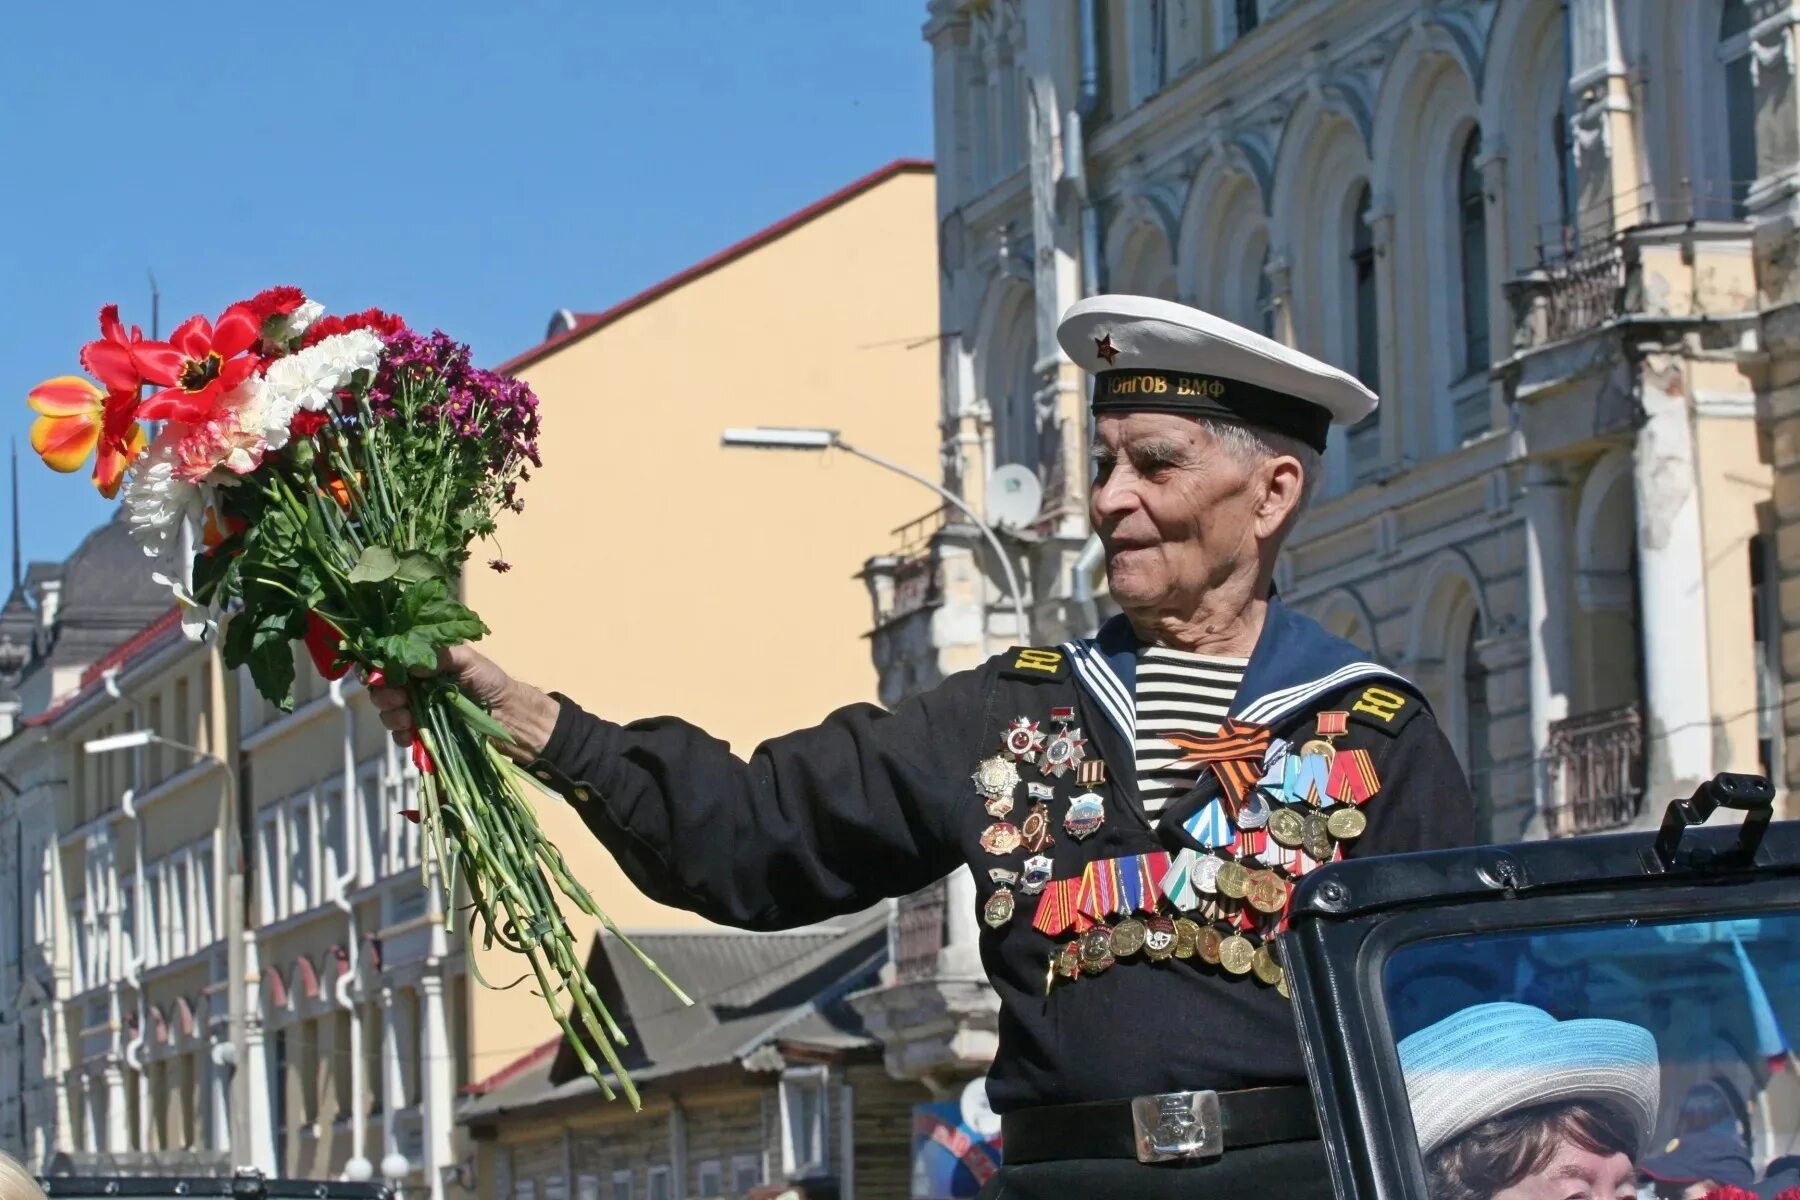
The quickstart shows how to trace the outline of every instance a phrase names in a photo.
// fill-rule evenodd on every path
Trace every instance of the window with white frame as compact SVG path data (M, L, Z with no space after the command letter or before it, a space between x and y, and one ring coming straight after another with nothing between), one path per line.
M321 902L330 900L335 893L338 879L342 875L346 859L344 805L341 785L332 785L321 789L318 799L318 814L321 831L320 844L320 859L321 877L319 890Z
M281 809L273 808L262 811L258 818L257 867L258 871L261 918L264 922L277 920L286 915L284 906L287 898L286 858L283 852L283 825Z
M191 864L185 855L172 856L165 871L165 881L167 889L167 909L169 920L169 950L171 961L185 957L190 951L188 936L188 914L190 903Z
M763 1162L762 1153L753 1153L734 1154L731 1162L732 1182L732 1194L739 1197L745 1196L753 1189L762 1185L764 1181Z
M613 1172L611 1178L611 1191L610 1200L633 1200L634 1180L633 1172L629 1170L619 1170Z
M215 940L215 893L213 873L213 853L210 841L205 841L192 849L193 936L196 949L210 946Z
M649 1168L646 1189L648 1200L673 1200L673 1182L671 1168L665 1164Z
M284 916L309 911L318 901L318 850L312 794L305 794L288 802L285 809L287 858L289 870L287 892L288 898Z
M137 955L139 941L136 921L138 909L137 900L137 878L135 874L122 877L120 881L120 898L119 902L122 954L127 961Z
M558 1174L547 1176L544 1181L543 1192L543 1200L568 1200L567 1187L563 1176Z
M536 1190L535 1181L527 1180L520 1180L515 1182L513 1194L514 1200L536 1200Z
M723 1170L721 1162L717 1160L709 1160L699 1163L697 1170L697 1189L699 1200L716 1200L724 1196L723 1185Z
M1741 220L1745 214L1745 201L1758 172L1756 134L1754 50L1752 44L1752 16L1748 0L1725 0L1721 12L1717 56L1724 69L1726 132L1726 161L1730 217Z
M145 873L144 895L147 907L145 926L145 944L144 957L146 966L155 966L167 961L164 933L164 899L162 893L162 868L161 863L147 866Z
M804 1067L785 1071L778 1088L782 1121L783 1163L785 1173L791 1180L824 1174L827 1139L826 1070L822 1067Z
M576 1200L603 1200L601 1181L597 1175L587 1174L579 1174L576 1178Z
M355 826L359 840L356 857L358 871L357 886L369 886L385 873L385 863L379 860L384 851L383 794L379 764L368 764L359 768L356 780L357 794L354 808L357 815Z

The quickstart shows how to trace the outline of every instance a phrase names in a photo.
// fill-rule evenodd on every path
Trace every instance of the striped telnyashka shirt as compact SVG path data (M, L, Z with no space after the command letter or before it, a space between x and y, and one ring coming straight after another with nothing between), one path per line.
M1138 652L1134 701L1136 724L1135 758L1139 792L1146 815L1154 828L1165 805L1194 786L1201 764L1182 761L1185 752L1163 740L1169 733L1204 735L1214 733L1228 714L1246 669L1247 659L1202 655L1161 647L1142 647Z

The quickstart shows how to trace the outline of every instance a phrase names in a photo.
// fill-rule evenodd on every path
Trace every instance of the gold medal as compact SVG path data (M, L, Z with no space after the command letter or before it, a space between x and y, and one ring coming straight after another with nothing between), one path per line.
M1079 957L1082 971L1089 974L1097 974L1112 966L1115 960L1112 950L1112 932L1107 926L1097 926L1080 935L1079 944Z
M1247 883L1246 898L1258 911L1268 914L1278 913L1286 906L1288 891L1286 883L1272 871L1262 870L1251 874Z
M1195 922L1185 917L1174 920L1175 941L1174 956L1179 959L1190 959L1197 954L1203 928Z
M1332 762L1335 756L1335 746L1331 741L1316 738L1302 743L1299 751L1302 756L1315 756L1322 757L1328 764Z
M1291 999L1291 993L1285 973L1285 969L1283 969L1275 984L1276 990L1281 997L1285 999Z
M1220 964L1224 939L1218 931L1210 926L1205 926L1200 929L1196 954L1205 962L1215 965Z
M1249 940L1239 934L1233 933L1221 941L1218 952L1220 965L1229 972L1235 975L1244 975L1251 971L1256 953Z
M1267 985L1274 986L1283 974L1282 968L1272 952L1270 943L1266 942L1256 948L1252 957L1252 968L1258 980Z
M1234 861L1222 862L1217 874L1216 885L1219 893L1234 899L1242 899L1245 895L1249 872L1242 864Z
M1144 923L1134 918L1128 918L1112 928L1112 951L1116 958L1130 957L1144 947L1147 932Z
M984 921L990 928L998 929L1010 922L1014 914L1015 906L1015 895L1007 886L1002 886L990 895L984 906Z
M1065 979L1075 979L1080 973L1081 963L1079 943L1073 941L1060 948L1055 957L1056 972Z
M1288 808L1278 808L1272 813L1268 822L1268 833L1279 843L1290 848L1301 845L1305 831L1305 820L1299 812Z
M1359 837L1366 830L1367 819L1361 810L1355 806L1345 805L1335 809L1328 818L1327 827L1330 836L1341 841Z
M1305 815L1305 832L1302 845L1308 855L1321 862L1327 862L1332 859L1334 846L1329 834L1328 819L1322 812L1312 811Z

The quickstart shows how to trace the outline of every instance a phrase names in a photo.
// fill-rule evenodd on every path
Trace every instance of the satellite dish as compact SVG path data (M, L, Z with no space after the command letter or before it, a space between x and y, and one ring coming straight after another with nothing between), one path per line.
M1027 526L1038 517L1042 502L1042 488L1034 470L1021 464L1008 464L995 470L986 483L986 512L989 523L998 527L1021 528Z
M574 313L566 308L560 308L554 313L549 321L545 338L550 339L573 330L578 323Z
M962 1092L960 1102L961 1117L965 1127L980 1136L989 1139L999 1135L1001 1131L1001 1118L991 1109L987 1091L987 1077L983 1075L971 1081Z

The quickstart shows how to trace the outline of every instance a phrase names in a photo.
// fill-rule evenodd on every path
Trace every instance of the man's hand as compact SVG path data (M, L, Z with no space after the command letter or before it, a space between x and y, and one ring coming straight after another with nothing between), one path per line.
M553 731L559 709L557 702L541 690L512 678L498 665L466 644L439 651L439 671L457 683L467 695L484 707L512 734L512 744L501 747L520 761L529 761L542 753ZM409 746L417 734L408 689L384 684L368 689L383 725L387 728L398 745Z

